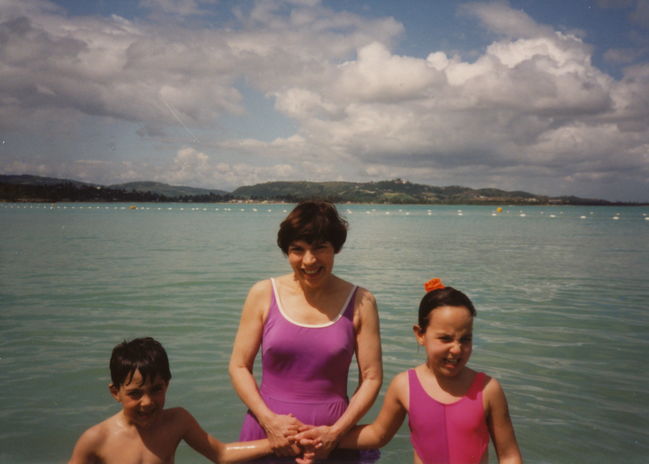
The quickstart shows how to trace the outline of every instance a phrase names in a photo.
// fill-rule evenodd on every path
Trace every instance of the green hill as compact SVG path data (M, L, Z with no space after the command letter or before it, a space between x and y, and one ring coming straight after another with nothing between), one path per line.
M574 197L548 197L520 191L510 192L494 188L474 189L458 186L439 187L413 183L399 179L365 183L343 182L271 182L238 188L232 193L234 197L258 201L284 201L293 202L311 198L321 198L336 202L407 204L567 204L609 204L603 200L581 199Z
M533 205L556 204L589 205L624 205L603 200L568 197L550 197L519 191L510 192L493 188L475 189L459 186L440 187L413 183L399 179L363 183L353 182L310 182L306 181L284 182L272 182L240 187L231 193L222 190L168 185L163 183L146 181L104 186L71 180L25 175L0 175L0 201L80 201L197 202L259 201L273 201L296 202L301 200L318 198L340 203L433 204L510 204Z

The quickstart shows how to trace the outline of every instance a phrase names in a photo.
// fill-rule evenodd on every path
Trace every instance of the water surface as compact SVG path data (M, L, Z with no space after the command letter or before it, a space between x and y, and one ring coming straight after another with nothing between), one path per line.
M520 445L527 463L644 463L649 455L649 235L649 208L507 207L499 214L492 207L396 206L339 205L351 226L347 243L336 259L336 274L370 289L377 298L380 311L386 381L378 401L364 420L375 418L390 377L424 360L411 334L424 281L436 276L469 294L478 308L472 366L498 378L506 390ZM277 226L292 205L143 204L134 210L116 204L0 204L0 462L9 464L65 462L81 431L119 410L108 392L108 361L112 347L125 338L153 335L168 348L173 376L166 404L186 406L209 432L224 441L236 440L244 408L229 384L227 365L242 302L252 282L290 270L275 242ZM382 464L408 462L411 451L406 425L383 451ZM208 462L183 445L176 456L179 463Z

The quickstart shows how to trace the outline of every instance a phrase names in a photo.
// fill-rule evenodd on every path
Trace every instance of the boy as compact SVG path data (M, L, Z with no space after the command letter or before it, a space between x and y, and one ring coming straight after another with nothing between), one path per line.
M171 376L167 355L161 344L152 338L140 338L117 345L113 350L110 362L111 382L109 389L112 396L122 404L122 411L85 431L76 443L69 464L103 463L108 464L154 464L173 463L176 449L180 441L184 440L194 449L212 461L218 463L238 462L257 458L272 452L267 439L254 441L225 444L206 433L190 413L181 407L164 409L165 398ZM313 454L307 452L302 458L298 458L298 462L309 462ZM301 451L295 446L296 454Z

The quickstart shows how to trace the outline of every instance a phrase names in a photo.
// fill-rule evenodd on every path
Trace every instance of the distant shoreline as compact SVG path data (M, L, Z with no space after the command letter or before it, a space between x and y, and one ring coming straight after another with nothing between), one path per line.
M424 205L545 206L647 206L649 202L626 202L565 196L553 197L520 191L506 191L494 188L475 189L461 186L450 186L440 187L413 183L400 179L361 183L336 181L332 182L278 181L240 187L231 192L221 190L171 185L149 181L105 186L70 180L26 175L0 175L0 202L69 203L222 203L233 204L256 203L280 203L293 204L303 200L317 198L331 201L338 204L395 205Z
M180 205L203 204L226 205L293 205L297 202L292 202L277 200L238 200L222 201L202 202L171 200L165 201L125 201L119 200L109 201L97 200L53 201L42 199L22 199L12 200L0 199L0 204L39 204L56 206L60 204L109 204L135 206L142 204L148 205L163 204L176 204ZM610 202L606 204L590 204L584 203L576 204L564 203L560 204L501 203L388 203L354 202L347 201L343 202L333 202L339 205L395 206L419 206L423 207L430 206L447 206L451 207L472 206L499 207L531 207L538 208L549 207L553 208L566 207L592 207L596 208L603 207L648 207L649 203L617 202Z

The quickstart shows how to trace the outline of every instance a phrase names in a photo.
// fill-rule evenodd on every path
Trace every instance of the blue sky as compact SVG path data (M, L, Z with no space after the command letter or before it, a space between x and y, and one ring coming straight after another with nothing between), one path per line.
M314 0L109 0L89 1L0 0L0 173L45 175L108 184L145 180L229 190L244 185L275 180L328 180L373 181L398 177L425 184L499 188L553 195L571 195L629 201L649 201L649 0L631 0L390 1Z

